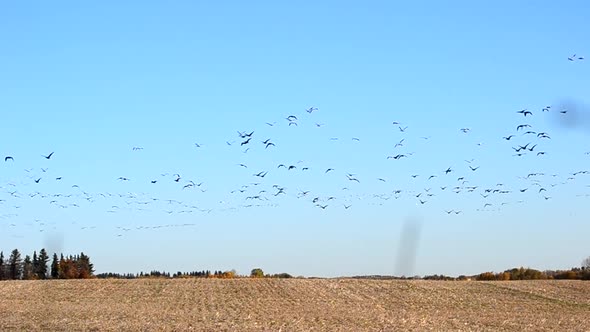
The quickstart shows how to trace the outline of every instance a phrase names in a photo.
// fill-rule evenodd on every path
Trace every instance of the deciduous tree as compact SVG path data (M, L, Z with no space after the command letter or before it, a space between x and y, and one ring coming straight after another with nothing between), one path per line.
M256 268L251 271L251 277L256 278L262 278L264 277L264 273L262 269L260 268Z

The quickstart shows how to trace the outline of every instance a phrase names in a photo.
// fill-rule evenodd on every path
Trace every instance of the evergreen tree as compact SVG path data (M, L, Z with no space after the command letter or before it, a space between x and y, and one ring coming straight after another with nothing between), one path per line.
M0 251L0 280L4 280L6 277L5 269L6 265L4 261L4 256L2 251Z
M20 253L18 249L14 249L11 254L9 258L9 278L14 280L19 279L21 278L22 274L22 261Z
M32 265L33 273L37 278L37 272L39 267L38 264L38 258L36 252L37 251L34 251L33 256Z
M54 253L52 262L51 267L51 278L56 279L58 279L59 275L59 263L58 258L56 253Z
M48 270L47 266L48 260L49 262L49 257L45 249L41 249L41 250L37 259L37 263L35 271L35 273L38 279L46 279Z
M23 263L23 268L22 279L26 280L30 280L33 279L33 274L34 276L33 269L33 263L30 256L26 255L24 260Z
M77 266L78 272L78 277L81 278L90 278L93 274L94 270L93 269L93 264L90 263L90 260L88 256L86 256L83 252L78 256L76 257L75 261Z

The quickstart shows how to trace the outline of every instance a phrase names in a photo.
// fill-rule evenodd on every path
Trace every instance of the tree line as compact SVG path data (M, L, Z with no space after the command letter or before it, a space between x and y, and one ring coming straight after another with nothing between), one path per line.
M235 270L230 270L226 271L218 270L213 271L207 270L200 270L202 271L183 272L179 271L175 273L171 273L163 271L155 271L135 273L126 273L122 274L116 273L101 273L96 275L97 278L105 279L109 278L122 279L157 278L210 278L227 279L247 277L245 276L238 275ZM250 277L255 278L293 278L290 274L286 273L272 274L265 274L262 269L256 268L251 271Z
M475 280L483 281L504 280L504 281L511 280L550 280L554 279L559 280L567 279L568 280L590 280L590 267L583 266L580 268L573 268L569 270L563 270L555 271L549 270L545 271L541 271L529 268L519 267L521 268L515 268L498 273L489 272L485 272L475 276Z
M94 276L94 267L89 257L82 252L78 255L65 256L61 253L59 258L55 252L49 265L50 257L44 248L38 252L34 251L32 257L29 255L25 255L24 260L18 249L14 249L6 259L4 253L0 250L0 280L33 280L56 279L86 279Z
M124 279L155 278L221 278L226 279L230 278L234 278L238 275L235 270L227 271L216 270L212 272L209 270L196 271L188 272L183 272L179 271L175 273L154 270L149 272L129 273L119 274L121 273L101 273L96 275L97 278L105 279L109 278Z
M32 256L26 255L23 259L18 249L14 249L7 259L0 250L0 280L28 280L61 279L111 278L124 279L149 278L211 278L228 279L240 277L263 278L293 278L289 273L265 274L262 269L258 268L253 269L249 276L239 276L235 270L217 270L213 271L207 270L184 272L179 271L175 273L160 271L141 272L136 274L102 273L94 275L94 267L89 257L82 252L78 255L72 255L68 256L53 254L51 262L48 254L44 248L38 252L34 251ZM475 280L482 281L505 280L549 280L553 279L590 280L590 256L582 262L581 268L576 267L566 270L551 270L541 271L523 267L510 269L499 273L485 272L477 275L453 277L442 275L434 275L407 277L386 276L378 275L353 276L352 278L375 279L394 279L453 280Z

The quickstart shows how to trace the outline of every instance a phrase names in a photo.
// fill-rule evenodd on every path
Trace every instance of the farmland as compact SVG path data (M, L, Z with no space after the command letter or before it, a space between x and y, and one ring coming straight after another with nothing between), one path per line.
M521 331L526 330L590 330L590 282L579 281L457 282L344 279L212 279L60 280L34 281L0 281L0 304L0 330L112 331L309 331L465 330Z

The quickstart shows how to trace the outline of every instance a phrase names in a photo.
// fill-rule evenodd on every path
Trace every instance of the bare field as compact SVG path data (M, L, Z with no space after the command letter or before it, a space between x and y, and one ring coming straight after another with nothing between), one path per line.
M8 281L0 282L0 331L279 331L397 331L401 330L506 331L530 331L549 330L590 331L590 282L576 281L463 282L333 279L140 279L136 280L88 280Z

